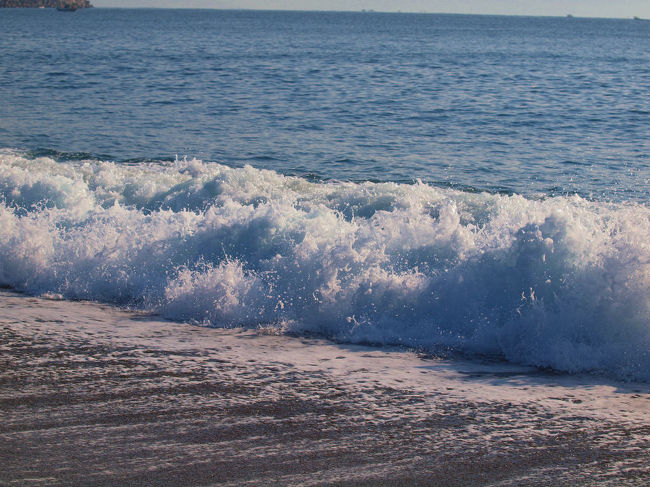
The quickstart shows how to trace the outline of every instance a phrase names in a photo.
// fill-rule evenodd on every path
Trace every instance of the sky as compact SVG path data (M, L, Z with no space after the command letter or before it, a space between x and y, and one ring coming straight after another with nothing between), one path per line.
M452 13L565 16L569 14L576 16L595 17L628 18L635 16L643 18L650 18L650 0L457 0L453 1L445 0L238 0L90 0L97 7L143 7L188 8L255 9L290 10L337 10L350 11L366 9L391 12L399 11L408 12Z

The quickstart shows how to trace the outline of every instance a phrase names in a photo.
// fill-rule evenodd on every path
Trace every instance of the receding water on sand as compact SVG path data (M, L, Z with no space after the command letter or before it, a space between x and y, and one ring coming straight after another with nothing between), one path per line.
M529 368L502 364L426 359L404 349L341 345L319 339L282 336L257 330L205 328L140 316L95 303L43 299L2 291L0 295L0 361L0 437L3 465L0 481L25 485L112 485L119 484L198 485L547 485L550 477L560 485L639 485L648 480L650 391L647 384L615 382L601 377L540 374Z

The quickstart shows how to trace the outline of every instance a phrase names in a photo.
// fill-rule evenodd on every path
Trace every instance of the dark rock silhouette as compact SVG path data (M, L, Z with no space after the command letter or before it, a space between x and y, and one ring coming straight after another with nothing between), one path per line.
M61 8L68 6L78 9L85 8L91 8L92 6L89 0L0 0L0 8Z

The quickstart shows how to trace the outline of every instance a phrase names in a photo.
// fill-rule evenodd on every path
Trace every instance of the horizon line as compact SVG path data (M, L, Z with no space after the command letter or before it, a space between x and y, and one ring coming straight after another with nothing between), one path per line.
M422 15L446 15L469 16L510 17L562 18L581 19L624 20L648 20L648 19L636 16L624 17L605 17L573 14L569 13L562 15L551 15L502 13L452 12L440 12L397 10L393 11L366 9L359 10L313 9L244 8L199 7L188 7L142 6L129 7L121 6L94 6L93 4L92 9L147 10L204 10L264 12L290 12L303 13L307 12L320 13L343 13L376 14L399 14Z

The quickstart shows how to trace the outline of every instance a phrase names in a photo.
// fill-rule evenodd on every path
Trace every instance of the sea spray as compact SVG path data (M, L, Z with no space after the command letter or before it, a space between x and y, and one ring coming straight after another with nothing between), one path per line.
M72 299L89 299L125 305L211 326L263 326L298 332L315 332L341 341L395 344L500 356L513 361L570 372L597 371L627 379L650 380L650 209L644 205L589 201L576 196L530 199L521 196L463 192L424 184L314 182L248 166L236 168L195 160L124 165L94 160L57 162L45 157L33 159L6 149L0 156L0 284L31 293L56 293Z

